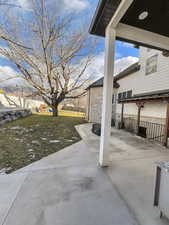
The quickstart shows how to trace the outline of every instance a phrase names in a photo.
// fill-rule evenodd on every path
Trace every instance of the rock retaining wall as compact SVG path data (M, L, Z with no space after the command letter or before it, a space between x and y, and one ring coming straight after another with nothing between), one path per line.
M2 109L4 110L0 110L0 125L16 120L20 118L27 117L25 116L31 115L31 111L28 109Z

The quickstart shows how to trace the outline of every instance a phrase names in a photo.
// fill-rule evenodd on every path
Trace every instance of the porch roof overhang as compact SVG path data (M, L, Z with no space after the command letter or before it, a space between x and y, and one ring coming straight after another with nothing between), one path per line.
M91 34L98 35L104 37L106 29L111 22L116 30L116 38L119 40L126 41L131 43L161 50L169 50L169 27L166 26L169 20L169 0L163 0L157 1L151 0L100 0L94 16L89 30Z
M131 103L137 103L142 102L144 103L149 102L166 101L168 102L169 100L169 90L165 90L161 91L158 91L146 93L137 95L132 95L134 96L127 99L118 100L120 101L118 102L122 104Z

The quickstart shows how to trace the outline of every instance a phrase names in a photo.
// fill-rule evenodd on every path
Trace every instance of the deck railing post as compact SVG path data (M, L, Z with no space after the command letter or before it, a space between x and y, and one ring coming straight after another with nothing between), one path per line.
M113 84L114 63L115 47L115 42L116 34L115 29L109 28L106 29L105 50L105 63L104 67L105 67L104 75L103 96L102 110L101 131L100 151L99 158L99 162L100 166L104 167L109 165L109 146L111 127L112 107Z
M164 138L163 145L167 147L168 145L168 141L169 127L169 101L167 101L166 117L165 128L164 134Z
M122 103L121 112L121 124L120 128L123 129L124 127L124 103Z
M136 130L138 136L139 134L140 120L141 114L141 110L144 106L144 103L140 102L136 103L136 104L138 108L137 119L137 132Z

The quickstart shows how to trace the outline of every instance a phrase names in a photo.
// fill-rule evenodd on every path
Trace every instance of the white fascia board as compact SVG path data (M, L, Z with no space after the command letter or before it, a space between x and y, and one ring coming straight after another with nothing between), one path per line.
M127 41L127 40L134 43L136 42L140 44L140 45L142 44L153 47L163 50L168 50L169 52L169 38L165 36L161 35L138 28L128 25L121 23L119 23L116 28L116 36L119 38L121 38Z
M118 7L115 13L111 19L107 27L113 28L117 28L116 27L120 21L121 19L124 15L134 0L121 0L121 2Z

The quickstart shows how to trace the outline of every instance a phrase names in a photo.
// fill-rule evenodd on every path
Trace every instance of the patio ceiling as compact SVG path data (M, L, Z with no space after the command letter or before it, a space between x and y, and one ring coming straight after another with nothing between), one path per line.
M145 46L150 47L156 48L162 50L168 50L164 45L158 45L158 42L164 42L169 44L169 0L159 0L161 1L153 0L133 0L132 4L129 7L125 13L120 20L119 24L117 26L117 39ZM123 0L100 0L90 28L90 33L104 37L106 28L110 22L112 18L118 10L119 7ZM136 36L135 40L129 35L124 35L126 29L131 33L133 27L133 32L137 32L137 28L139 32L143 31L144 36L148 35L150 36L152 35L154 39L152 43L148 43L145 41L139 40ZM156 39L157 44L154 43Z

